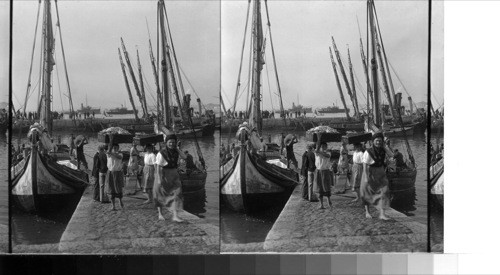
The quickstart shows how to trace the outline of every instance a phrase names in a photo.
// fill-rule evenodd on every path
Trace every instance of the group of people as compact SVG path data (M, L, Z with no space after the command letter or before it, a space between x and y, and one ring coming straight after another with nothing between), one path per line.
M162 208L170 206L173 215L172 220L176 222L183 222L178 216L178 208L181 207L182 199L181 201L182 190L180 176L177 170L179 159L185 160L188 168L193 161L192 156L187 153L180 150L180 144L175 134L171 134L165 137L165 147L160 146L159 152L155 153L155 146L152 144L148 144L144 147L145 151L142 158L143 162L139 161L141 157L134 142L130 152L130 158L127 167L127 173L130 175L138 175L142 164L142 179L138 181L138 187L147 195L147 199L144 204L154 203L158 211L158 216L159 220L165 220ZM115 202L117 198L121 208L124 209L123 199L123 189L125 185L124 178L123 159L123 155L119 150L119 144L113 143L113 139L111 136L110 141L111 148L106 145L100 145L97 152L94 156L94 164L92 175L94 178L94 200L103 203L112 203L111 210L116 211Z
M372 135L372 146L366 150L361 142L354 144L354 150L352 160L350 184L350 188L357 197L351 202L358 202L360 199L365 209L365 214L366 218L372 218L369 207L371 205L375 206L379 211L379 219L388 220L384 209L388 206L389 200L389 182L386 174L387 158L389 157L394 158L394 153L385 143L384 137L382 133L376 133ZM321 142L321 132L316 143L308 143L307 150L302 157L302 165L301 172L303 184L302 189L302 195L303 199L313 202L319 201L319 209L325 209L324 199L326 196L328 206L332 208L331 195L331 189L334 184L334 171L344 173L345 165L347 162L347 149L344 144L340 152L339 163L332 163L332 154L326 142Z

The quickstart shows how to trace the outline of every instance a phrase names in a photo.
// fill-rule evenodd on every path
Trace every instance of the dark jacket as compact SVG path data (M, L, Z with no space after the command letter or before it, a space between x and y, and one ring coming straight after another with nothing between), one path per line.
M312 152L308 152L306 151L303 156L303 169L306 169L307 172L313 172L316 170L315 161L315 154Z
M99 153L98 161L99 173L106 173L108 171L107 164L107 157L106 153L102 152L103 153Z
M93 158L93 166L91 174L93 177L98 178L99 174L99 152L96 152L96 153Z

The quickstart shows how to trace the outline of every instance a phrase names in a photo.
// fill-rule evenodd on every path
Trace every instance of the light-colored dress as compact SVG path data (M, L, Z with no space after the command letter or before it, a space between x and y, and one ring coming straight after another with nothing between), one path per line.
M143 175L144 185L143 183L144 189L145 193L148 189L152 189L154 184L155 176L155 169L154 165L156 160L156 157L154 153L146 153L144 156L144 162Z
M360 151L361 152L354 152L353 155L353 163L351 171L351 185L352 185L354 189L356 189L360 188L363 171L363 157L364 153Z

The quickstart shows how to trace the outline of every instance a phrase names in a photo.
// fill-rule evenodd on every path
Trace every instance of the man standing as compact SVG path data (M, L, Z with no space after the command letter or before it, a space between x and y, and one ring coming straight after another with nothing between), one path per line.
M295 135L294 135L285 142L286 144L286 152L287 164L287 168L290 168L290 163L291 161L294 166L294 169L298 169L298 163L295 157L295 155L293 149L293 144L297 143L298 141Z
M122 201L124 182L123 169L122 165L123 155L119 151L119 144L113 144L113 137L111 136L110 140L110 144L112 144L112 147L108 149L107 156L107 166L108 170L106 180L106 184L107 192L111 199L112 205L112 210L115 211L115 198L118 198L121 209L125 208Z
M78 163L77 168L80 169L80 163L82 163L85 169L88 169L88 165L84 154L83 146L88 143L86 136L74 145L76 145L76 151L77 161Z
M100 202L103 203L109 203L110 201L106 193L105 194L105 189L106 175L108 170L107 163L107 157L105 152L108 148L107 149L107 145L101 145L99 148L98 164L99 164L98 168L99 176L99 194Z

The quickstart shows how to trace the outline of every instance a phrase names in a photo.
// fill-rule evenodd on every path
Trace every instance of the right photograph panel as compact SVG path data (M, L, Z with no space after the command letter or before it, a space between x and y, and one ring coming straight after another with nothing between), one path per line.
M220 198L221 202L221 253L254 252L426 252L428 248L427 126L429 5L426 1L221 1L221 101L224 113L221 128Z

